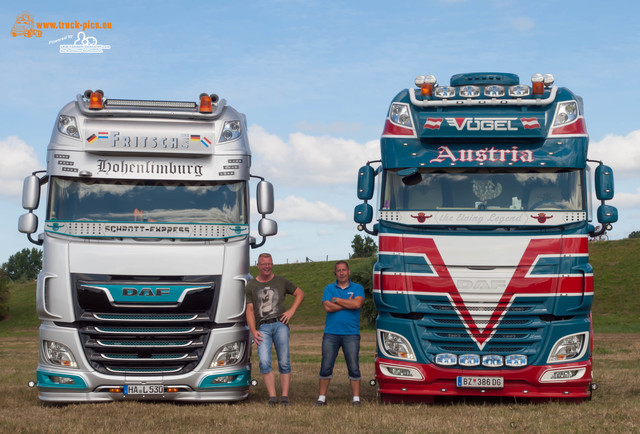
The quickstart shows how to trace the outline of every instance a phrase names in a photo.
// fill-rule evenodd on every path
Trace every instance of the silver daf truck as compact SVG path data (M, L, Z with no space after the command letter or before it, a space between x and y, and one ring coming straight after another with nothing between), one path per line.
M34 243L43 246L43 266L37 282L37 310L40 320L37 383L40 400L53 402L104 401L120 400L235 401L247 398L250 380L250 334L245 323L244 285L249 276L249 249L263 246L266 237L277 234L277 224L265 216L273 211L273 186L261 178L257 185L258 232L262 239L259 243L249 232L250 207L249 188L251 158L245 116L214 95L202 94L197 102L106 99L102 91L87 91L68 104L58 114L47 150L47 171L33 173L24 180L23 206L28 212L20 217L19 228ZM38 230L38 217L32 212L38 208L41 190L46 190L46 214L43 233L33 236Z

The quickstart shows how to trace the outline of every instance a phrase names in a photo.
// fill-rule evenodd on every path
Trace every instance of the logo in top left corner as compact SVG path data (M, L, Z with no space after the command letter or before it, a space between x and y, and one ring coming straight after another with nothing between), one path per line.
M33 36L38 37L42 37L42 31L36 29L33 17L29 12L24 11L18 15L15 22L11 30L11 34L14 38L20 35L31 38Z

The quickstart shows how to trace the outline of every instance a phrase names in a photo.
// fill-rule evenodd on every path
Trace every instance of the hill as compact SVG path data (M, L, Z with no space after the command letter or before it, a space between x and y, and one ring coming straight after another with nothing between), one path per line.
M614 241L603 241L590 243L590 262L594 268L595 282L595 295L593 311L594 330L598 332L640 332L640 297L638 293L637 286L640 281L640 239L626 239ZM306 298L293 320L300 330L309 329L316 330L323 327L325 315L320 303L325 285L332 281L334 261L291 264L274 264L274 272L287 278L305 291ZM38 322L35 312L35 283L11 284L11 296L9 301L10 317L0 323L0 335L14 334L18 332L33 332L37 327ZM369 273L371 269L369 259L354 259L349 261L353 274L358 272ZM257 275L257 269L251 266L251 275Z
M590 243L590 262L594 269L594 304L593 308L594 330L601 332L640 332L640 295L638 291L638 282L640 282L640 238L612 241L596 242Z

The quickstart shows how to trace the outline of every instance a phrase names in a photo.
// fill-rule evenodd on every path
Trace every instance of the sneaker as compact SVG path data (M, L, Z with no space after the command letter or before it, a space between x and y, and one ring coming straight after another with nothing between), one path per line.
M357 401L352 401L351 405L354 407L360 407L362 406L362 402L359 400Z
M277 397L270 397L268 401L268 405L270 406L274 406L278 404L278 400Z
M288 406L290 405L289 398L286 396L282 396L280 400L280 405L284 406Z
M325 406L327 405L326 401L324 401L318 400L314 405L314 407L318 407Z

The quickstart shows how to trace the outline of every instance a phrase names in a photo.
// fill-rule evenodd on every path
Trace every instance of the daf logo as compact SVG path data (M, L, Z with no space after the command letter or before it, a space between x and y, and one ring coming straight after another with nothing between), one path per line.
M504 291L507 286L507 282L504 280L486 280L482 279L472 280L461 280L456 280L456 285L459 290L500 290Z
M155 288L154 292L154 288L146 287L140 288L126 287L122 287L122 296L162 296L170 294L170 288Z

